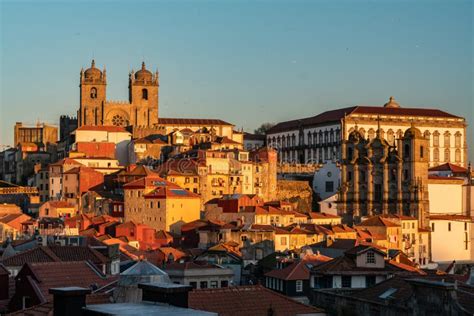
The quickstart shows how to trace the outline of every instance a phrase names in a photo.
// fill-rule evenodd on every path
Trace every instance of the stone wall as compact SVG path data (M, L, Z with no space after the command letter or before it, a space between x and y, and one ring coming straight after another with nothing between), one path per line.
M277 179L277 187L276 200L287 200L294 204L300 212L310 212L312 204L313 192L310 184L308 181L300 180L287 180Z

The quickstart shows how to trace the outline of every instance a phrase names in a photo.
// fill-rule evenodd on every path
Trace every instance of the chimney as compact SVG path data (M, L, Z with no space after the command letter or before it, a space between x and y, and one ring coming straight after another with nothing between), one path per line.
M71 316L82 316L82 308L86 306L86 295L91 293L91 290L87 288L77 287L63 287L61 288L50 288L48 293L53 294L53 315L56 316L66 315Z
M171 305L184 308L188 308L188 293L192 290L191 286L169 283L148 283L144 284L138 284L138 288L142 290L142 300L147 301L165 303Z

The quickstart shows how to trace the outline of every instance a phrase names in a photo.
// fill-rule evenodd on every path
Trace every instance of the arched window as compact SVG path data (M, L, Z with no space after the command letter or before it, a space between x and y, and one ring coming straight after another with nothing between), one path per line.
M435 147L439 147L439 135L440 135L438 131L435 131L433 134L433 146Z
M458 131L455 135L455 146L456 148L460 148L461 146L462 134L459 132Z
M450 151L447 147L444 152L444 160L445 162L449 162L450 160Z
M435 162L439 162L439 150L438 148L434 148L433 151L433 159Z
M444 135L444 146L445 148L449 148L450 146L450 138L451 134L449 132L445 132Z
M455 154L455 161L456 163L460 163L461 161L461 151L460 149L456 149Z
M142 99L147 100L148 100L148 93L147 89L142 89Z
M311 147L312 143L312 136L311 132L308 132L307 137L308 145L310 145Z
M90 91L90 96L92 99L96 99L97 97L97 89L94 87L92 87Z

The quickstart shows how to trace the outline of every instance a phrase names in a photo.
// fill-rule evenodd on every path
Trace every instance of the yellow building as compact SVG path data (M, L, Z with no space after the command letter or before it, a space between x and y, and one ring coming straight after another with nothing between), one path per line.
M321 225L336 225L341 224L341 222L342 218L339 216L321 212L310 212L308 215L308 222L311 223Z
M214 198L218 198L228 194L255 194L267 201L275 199L277 179L276 168L276 151L268 148L263 148L251 153L245 151L236 149L215 151L209 150L199 150L189 153L186 157L171 159L159 167L158 173L169 181L181 186L187 190L201 195L201 206L203 207L206 202Z
M401 225L398 223L388 219L382 216L374 216L362 221L359 225L355 226L360 229L368 231L372 236L380 242L378 244L389 249L398 249L402 250L402 232ZM387 242L380 244L382 240Z
M169 231L175 234L180 234L181 226L185 223L200 219L200 199L198 195L188 191L179 186L164 179L156 175L152 175L136 180L124 185L125 221L132 221L145 224L157 230Z

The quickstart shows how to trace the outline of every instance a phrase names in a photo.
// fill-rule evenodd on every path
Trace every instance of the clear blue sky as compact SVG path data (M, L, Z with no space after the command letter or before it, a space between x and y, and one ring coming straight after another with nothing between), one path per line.
M220 118L251 131L262 122L272 122L314 115L324 110L357 104L380 105L393 94L402 106L440 108L467 118L472 136L473 110L473 1L384 1L225 1L95 1L53 1L0 1L1 15L1 67L0 144L13 143L12 128L15 121L34 122L38 119L57 124L60 114L75 114L79 100L78 80L81 67L88 67L93 56L100 67L106 64L108 79L108 100L127 100L127 73L133 68L138 69L143 58L149 67L160 71L160 117L197 117ZM469 142L472 151L472 137Z

